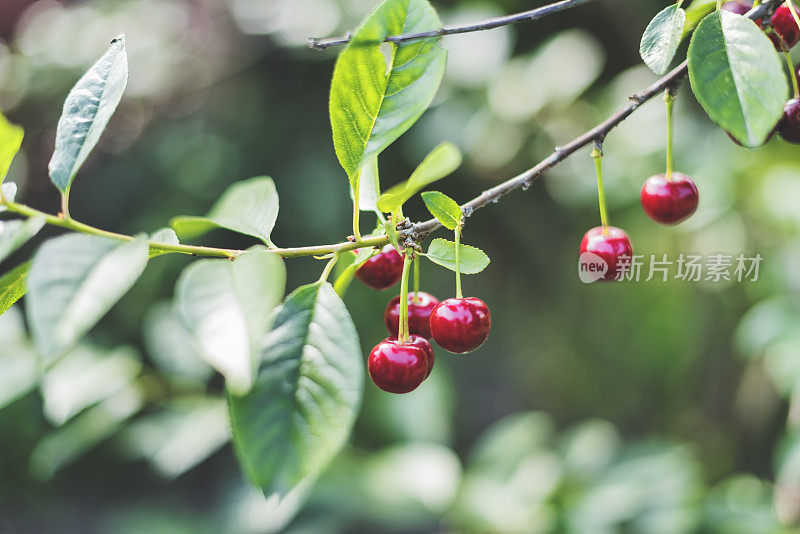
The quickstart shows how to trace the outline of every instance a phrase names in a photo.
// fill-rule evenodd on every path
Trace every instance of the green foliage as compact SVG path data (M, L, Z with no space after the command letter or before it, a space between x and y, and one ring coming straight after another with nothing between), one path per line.
M380 184L377 154L368 157L358 173L359 185L359 196L358 194L359 210L366 211L378 212L377 204L377 200L380 195ZM355 194L351 186L351 195L355 201Z
M682 38L684 38L691 34L696 28L700 21L715 10L717 4L716 0L695 0L685 11L686 15L686 19L683 31Z
M38 378L39 368L38 370L39 360L26 335L22 316L18 308L11 308L0 317L0 339L2 339L3 354L0 358L0 409L4 408L26 394L35 387Z
M66 99L56 134L55 150L49 165L50 178L54 185L64 194L68 192L76 174L97 143L118 105L127 84L128 66L124 35L112 40L111 47L87 72L77 83Z
M461 153L455 145L445 142L436 147L417 167L408 180L393 187L378 198L377 207L381 212L390 213L396 213L405 202L425 187L447 176L453 172L461 165L462 159Z
M270 245L270 235L277 219L279 207L279 199L272 179L268 177L258 177L239 182L230 187L220 198L205 217L192 217L184 216L172 218L170 225L181 238L192 239L219 227L255 237Z
M441 23L435 11L426 0L385 0L356 30L350 43L340 54L334 70L330 96L330 116L335 150L339 161L352 183L366 158L380 153L414 124L431 103L439 87L445 70L446 51L438 46L438 38L419 40L398 45L392 44L380 45L390 35L439 29Z
M283 297L286 279L286 271L281 257L258 248L245 253L234 261L220 260L205 260L194 263L184 270L176 284L176 308L191 332L200 353L206 362L225 376L228 388L239 394L247 392L251 386L261 340L269 328L270 314Z
M267 495L286 495L299 485L308 484L325 468L347 439L360 405L364 371L358 335L345 306L328 282L319 282L299 288L289 296L276 314L273 328L260 348L258 374L251 391L243 396L230 392L229 405L236 449L247 476Z
M692 90L710 118L747 147L755 147L763 144L782 115L784 105L788 98L788 87L781 63L770 41L753 22L745 17L724 11L707 16L699 25L692 38L689 49L689 72Z
M47 359L52 360L58 357L94 326L133 285L143 272L148 260L148 241L144 235L125 243L100 237L77 234L70 234L47 241L35 254L28 277L27 316L37 348Z
M179 245L180 243L176 232L171 228L161 228L150 235L150 240L155 243L173 245ZM151 250L149 257L151 258L159 256L167 252L155 252Z
M13 159L21 147L24 135L23 129L8 122L1 112L0 114L0 183L1 185L6 176Z
M30 266L30 262L25 262L7 273L0 278L0 315L4 314L14 304L27 293L26 279Z
M676 5L672 5L659 12L652 20L644 32L640 45L640 55L647 66L655 73L660 75L665 73L668 69L680 44L686 19L686 12Z
M36 235L44 225L45 221L41 218L33 218L23 221L14 220L0 222L0 261L4 260Z
M462 243L459 248L460 254L460 272L463 274L476 274L482 271L489 265L490 261L489 257L480 249L472 246L466 245ZM433 262L452 271L456 271L455 260L455 243L446 239L438 238L432 241L429 247L426 257Z
M421 196L426 206L432 215L446 228L453 231L463 221L463 213L459 205L452 199L443 193L437 192L424 192Z

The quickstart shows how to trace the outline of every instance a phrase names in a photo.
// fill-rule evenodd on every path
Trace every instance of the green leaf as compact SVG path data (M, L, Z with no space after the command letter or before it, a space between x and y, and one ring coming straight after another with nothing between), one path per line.
M480 249L462 243L460 246L460 272L463 274L475 274L481 272L489 265L490 261L489 257ZM432 241L427 252L427 258L437 264L455 272L455 243L445 239L437 238Z
M124 35L113 40L109 49L81 78L67 96L56 133L55 150L49 165L49 172L52 183L64 194L68 191L79 169L95 146L117 107L127 84L128 66Z
M150 237L150 241L161 244L174 245L179 245L180 243L177 235L173 229L169 228L161 228L154 232ZM155 252L151 250L149 257L151 258L166 254L166 252Z
M362 211L372 211L377 212L377 200L380 194L380 184L377 154L367 158L359 171L358 176L360 186L359 193L359 209ZM351 199L355 196L351 186Z
M344 254L339 260L336 265L337 278L334 284L334 288L337 294L341 297L345 294L353 278L356 271L361 265L378 252L375 248L363 248L356 251L352 251Z
M445 177L455 171L461 165L462 156L458 148L451 143L445 142L436 147L415 170L408 180L391 188L388 192L379 197L377 204L380 211L388 213L394 213L409 199L423 188Z
M21 313L18 308L11 308L0 317L0 338L3 344L3 354L0 358L0 409L12 403L32 390L38 381L38 374L39 360L28 339Z
M703 18L716 10L716 0L695 0L686 10L686 19L683 31L682 38L684 38L690 34L697 26Z
M425 39L399 44L380 45L387 36L405 33L435 30L442 26L436 13L427 0L385 0L363 23L355 32L351 41L339 56L333 74L329 106L334 146L339 161L352 183L363 162L370 156L379 154L413 125L432 102L443 77L446 61L446 51L438 45L438 38Z
M451 198L444 194L439 192L424 192L421 196L426 206L432 215L437 218L444 227L450 230L455 230L463 219L463 213L458 203Z
M30 262L25 262L4 275L0 279L0 315L4 314L14 304L25 295L27 290L26 279L30 266Z
M10 255L17 250L37 234L45 224L44 218L36 217L23 221L16 220L8 221L0 221L0 261L4 260Z
M362 392L364 368L358 336L346 307L329 284L318 282L298 289L288 297L276 315L273 329L262 346L258 376L252 390L245 397L230 393L229 404L236 451L247 475L267 495L274 493L285 494L302 482L316 477L339 451L347 439L357 414Z
M12 161L16 154L20 150L24 135L23 129L8 122L1 112L0 114L0 185L5 178Z
M122 243L116 240L80 234L69 234L45 242L35 255L28 279L27 315L35 344L39 350L50 361L61 355L94 326L133 285L143 272L148 260L148 240L144 234L131 241Z
M755 147L763 144L782 115L784 105L788 98L788 86L780 60L771 42L752 21L742 16L725 11L712 13L702 21L693 35L689 48L689 72L692 89L698 100L710 118L747 147Z
M192 333L198 350L206 362L225 376L229 389L241 393L247 392L251 386L260 342L269 327L271 313L280 302L285 290L286 272L282 259L278 256L260 248L245 253L232 262L227 260L207 260L196 262L183 271L176 286L176 308Z
M195 217L185 216L173 218L169 224L181 238L190 239L197 237L209 231L220 227L257 238L271 246L270 235L277 219L279 204L278 196L272 179L268 177L257 177L239 182L229 187L212 208L206 217Z
M674 57L682 38L682 34L686 19L686 12L676 5L672 5L659 12L651 21L643 34L640 46L640 54L644 62L654 73L661 75L666 72Z

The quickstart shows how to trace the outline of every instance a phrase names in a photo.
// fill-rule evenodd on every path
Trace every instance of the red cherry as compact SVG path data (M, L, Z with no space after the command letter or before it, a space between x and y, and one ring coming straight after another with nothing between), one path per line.
M618 228L609 226L606 232L602 226L589 230L584 236L580 244L579 253L581 256L588 252L600 257L606 264L608 268L604 275L598 281L612 281L616 280L619 262L619 258L624 257L632 257L633 253L633 249L630 240L624 231Z
M655 175L646 180L641 190L641 203L644 210L651 219L664 225L676 225L690 217L696 210L699 200L699 194L696 186L692 180L684 174L675 172L672 176L672 180L667 180L665 174Z
M425 351L427 358L427 372L425 376L427 378L431 373L434 367L435 359L434 349L428 340L420 336L411 334L406 344L421 348ZM385 341L397 341L395 337L385 338Z
M800 41L800 30L793 16L789 7L785 5L781 5L775 12L771 19L771 23L775 32L780 36L789 48L791 48ZM777 36L773 34L769 34L770 38L778 51L782 51L783 48Z
M784 114L778 125L778 132L782 139L795 144L800 144L800 99L794 98L787 102L784 108Z
M403 258L392 245L386 245L381 253L375 255L361 265L356 271L355 276L367 285L376 289L386 289L394 285L402 277L403 263Z
M744 15L752 9L752 3L739 0L732 0L727 2L723 5L721 9L727 11L740 15Z
M430 328L430 315L435 306L439 303L439 300L427 293L423 292L418 292L416 302L414 302L414 293L408 293L408 316L409 333L415 335L420 336L426 339L430 339L431 335ZM400 295L390 301L385 311L385 324L390 334L396 337L398 335L400 312Z
M387 338L375 346L369 355L368 364L369 373L376 386L387 392L401 394L410 392L417 388L425 379L429 372L430 359L426 350L418 341L414 344L409 343L401 344L398 340Z
M488 337L491 327L491 317L487 305L478 298L452 298L440 302L433 310L430 317L430 328L433 339L443 348L453 353L461 354L471 352L482 345Z

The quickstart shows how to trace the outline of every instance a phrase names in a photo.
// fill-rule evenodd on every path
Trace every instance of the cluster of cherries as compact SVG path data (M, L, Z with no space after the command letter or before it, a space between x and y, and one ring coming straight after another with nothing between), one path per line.
M394 297L387 306L384 317L385 323L390 335L374 347L369 356L368 363L369 374L376 386L387 392L400 394L412 392L430 375L434 365L434 352L429 339L433 338L439 346L452 353L463 354L475 350L485 342L491 329L491 317L487 305L478 298L452 298L442 301L425 292L408 293L408 331L406 337L399 334L402 315L401 296ZM403 275L404 258L392 245L387 245L383 250L362 264L356 271L355 276L367 285L378 290L387 289L397 283Z
M770 22L773 31L768 34L778 52L785 52L794 47L800 40L800 27L795 19L789 6L784 4L777 9L771 18ZM800 144L800 95L795 94L785 105L783 116L770 137L776 133L785 141L796 144ZM727 2L722 6L723 10L743 15L750 11L753 7L752 2L744 0L732 0ZM763 21L759 20L754 21L760 26ZM800 72L796 72L796 76L800 77Z
M656 222L666 225L676 225L688 219L697 209L699 198L698 190L692 179L684 174L675 172L670 172L649 177L641 189L641 205L646 214ZM590 252L602 258L609 267L600 281L617 281L621 263L620 258L632 258L633 250L630 239L624 231L612 226L601 226L589 230L584 236L580 245L580 255ZM784 52L796 45L800 40L800 28L795 20L790 8L786 5L781 5L771 18L772 31L769 36L778 51ZM773 133L778 133L784 140L800 145L800 97L796 95L785 104L784 114ZM733 0L725 3L721 9L742 15L752 10L753 4L744 0ZM795 74L800 81L800 69ZM757 19L756 24L761 25L761 21Z

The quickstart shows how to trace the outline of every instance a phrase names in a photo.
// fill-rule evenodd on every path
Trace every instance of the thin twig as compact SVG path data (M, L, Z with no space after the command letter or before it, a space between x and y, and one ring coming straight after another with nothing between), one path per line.
M470 24L444 26L436 30L392 36L386 37L385 42L400 43L421 39L488 30L523 22L532 22L553 14L588 3L595 0L563 0L558 2L527 11L506 16L493 18ZM320 39L321 38L309 38L309 47L320 50L324 50L332 47L344 45L350 42L351 35L341 37Z
M497 202L500 198L517 189L527 189L535 180L574 153L598 140L603 140L607 134L626 119L641 106L667 89L674 90L682 81L688 72L688 59L679 66L645 90L630 97L628 104L601 124L565 145L556 148L550 156L532 168L484 192L480 196L461 206L466 218L475 211L491 203ZM406 237L419 242L432 232L440 227L438 220L434 218L414 225L406 231ZM747 16L752 19L758 19L784 0L769 0L750 11Z

